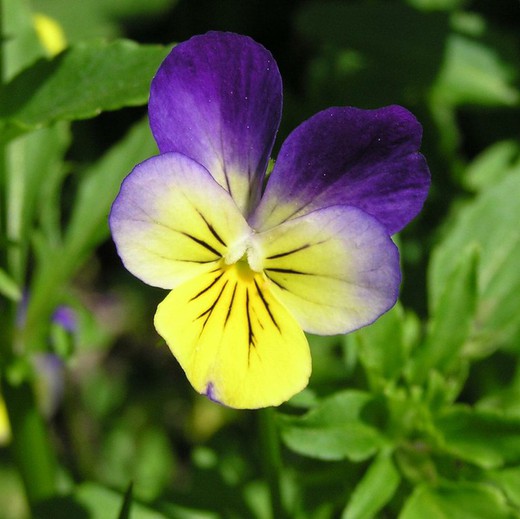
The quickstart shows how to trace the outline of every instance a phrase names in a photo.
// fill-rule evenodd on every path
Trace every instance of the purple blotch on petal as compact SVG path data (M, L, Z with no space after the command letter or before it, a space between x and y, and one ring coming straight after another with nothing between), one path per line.
M207 385L204 395L206 396L212 401L220 404L215 395L214 386L213 382L209 382Z

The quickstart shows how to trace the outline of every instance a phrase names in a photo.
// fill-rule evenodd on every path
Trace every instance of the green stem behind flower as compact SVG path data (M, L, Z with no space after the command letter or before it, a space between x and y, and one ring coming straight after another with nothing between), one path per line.
M281 481L282 463L281 459L279 435L276 424L275 410L272 408L267 408L257 411L262 460L265 478L269 488L271 504L272 519L284 519L288 517L283 505L281 493Z
M56 466L55 457L44 421L37 408L33 389L29 381L23 381L16 385L9 384L6 380L6 372L12 364L14 355L14 345L18 303L14 301L6 301L2 311L0 341L0 381L2 385L1 392L6 404L12 435L11 446L17 467L24 484L28 500L31 505L56 493ZM6 148L0 143L0 238L0 263L20 286L22 285L25 266L18 253L10 254L8 250L11 245L7 239L10 225L8 207L8 178ZM0 34L4 36L8 33L5 18L8 7L4 1L0 0ZM4 47L0 51L0 88L3 83L6 67Z
M27 381L16 386L4 383L3 390L12 431L12 448L16 463L24 484L29 503L33 505L38 501L56 495L56 466L55 457L44 421L37 408L32 387Z

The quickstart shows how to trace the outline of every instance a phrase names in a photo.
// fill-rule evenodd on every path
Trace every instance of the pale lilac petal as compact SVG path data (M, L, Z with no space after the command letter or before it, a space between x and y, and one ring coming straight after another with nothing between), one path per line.
M152 83L149 105L150 124L161 153L171 151L180 152L194 159L208 169L217 182L229 191L244 215L257 204L266 168L281 117L282 93L281 78L276 63L269 51L248 37L230 33L211 32L177 45L163 62Z
M431 181L424 157L418 152L422 133L421 126L410 112L399 106L391 106L375 110L365 110L348 107L328 109L317 114L298 127L288 138L283 145L259 207L250 220L251 225L257 229L270 228L288 219L308 213L316 209L337 204L346 204L360 208L380 221L391 234L399 231L421 210Z
M124 181L119 194L113 204L109 220L112 235L119 254L127 269L147 284L170 289L191 278L215 268L226 254L229 246L240 240L250 232L248 225L228 193L213 179L205 168L186 156L176 153L167 153L153 157L138 165Z
M278 226L256 235L257 245L263 256L263 268L273 294L293 315L305 331L322 335L347 333L371 323L396 303L400 282L399 253L384 226L363 211L351 206L331 206L287 221Z

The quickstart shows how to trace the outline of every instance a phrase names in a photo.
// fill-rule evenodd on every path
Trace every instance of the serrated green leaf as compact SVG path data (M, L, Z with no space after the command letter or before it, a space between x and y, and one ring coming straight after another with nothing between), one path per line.
M28 131L49 125L58 120L71 120L91 118L106 110L115 110L123 107L145 104L148 98L150 82L159 65L170 49L153 45L141 45L125 39L109 43L100 42L76 44L51 60L42 59L21 73L0 90L0 117L5 119L0 135L7 139Z
M432 316L424 345L416 351L416 355L412 360L409 372L410 379L417 383L423 382L431 369L447 370L455 364L469 335L475 312L477 296L477 275L478 253L475 247L469 247L458 261L456 267L445 281L442 293L431 311Z
M461 459L475 464L483 468L492 469L508 464L520 463L520 417L507 417L495 412L470 408L461 405L448 409L434 419L435 426L442 437L442 448L447 452Z
M428 274L430 308L438 307L447 280L452 277L455 266L454 261L471 244L477 244L479 253L478 290L477 312L472 334L472 341L465 346L465 351L471 356L482 356L501 346L517 347L520 336L520 271L520 230L518 224L520 220L520 174L516 173L509 176L484 192L458 211L451 220L449 228L443 240L433 252Z
M390 452L380 452L371 464L363 477L355 489L349 502L342 515L342 519L371 519L375 517L378 511L382 509L390 500L396 491L400 481L400 475L394 464Z
M371 394L354 390L348 390L334 395L324 400L317 406L301 417L280 416L281 435L284 442L291 449L303 455L325 460L334 460L349 459L355 461L360 461L368 458L375 454L384 443L383 438L376 428L364 420L364 415L368 410L369 406L374 400Z
M434 488L423 485L416 488L412 495L406 502L398 519L506 519L512 519L518 517L508 506L500 491L490 486L477 483L468 483L460 482L456 484L444 484L438 487Z

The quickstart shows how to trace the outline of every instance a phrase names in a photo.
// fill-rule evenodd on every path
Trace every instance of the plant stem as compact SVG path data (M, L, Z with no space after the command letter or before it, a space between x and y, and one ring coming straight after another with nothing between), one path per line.
M29 504L33 506L36 502L56 494L56 466L55 455L44 420L38 410L32 385L26 380L17 385L9 384L4 373L14 357L17 313L17 303L11 300L4 314L2 307L0 342L1 393L5 401L12 435L11 446L14 458L24 485ZM10 189L8 176L6 148L0 143L0 237L6 240L5 250L1 250L5 244L0 243L0 265L5 265L6 269L17 283L22 287L25 267L19 251L9 251L8 237L11 229L8 194ZM4 1L0 0L0 34L5 37L7 29L5 21L8 7ZM0 87L3 83L6 65L4 51L4 45L0 50Z
M266 408L257 412L262 459L263 463L264 475L270 491L271 511L272 519L285 519L287 516L282 502L281 491L281 476L282 466L279 437L276 422L275 410L272 408Z
M56 465L54 453L49 440L49 435L44 421L37 408L32 387L27 381L15 386L4 382L2 390L5 399L12 432L12 449L17 466L25 487L27 497L30 505L34 505L37 501L56 495Z

